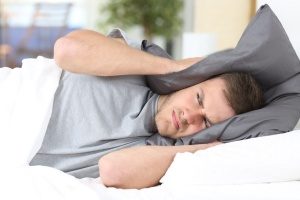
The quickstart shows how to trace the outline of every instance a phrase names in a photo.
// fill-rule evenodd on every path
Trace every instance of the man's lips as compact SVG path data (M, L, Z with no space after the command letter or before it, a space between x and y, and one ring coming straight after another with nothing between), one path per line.
M174 125L177 130L180 128L178 119L177 119L175 111L173 109L172 116L172 120Z

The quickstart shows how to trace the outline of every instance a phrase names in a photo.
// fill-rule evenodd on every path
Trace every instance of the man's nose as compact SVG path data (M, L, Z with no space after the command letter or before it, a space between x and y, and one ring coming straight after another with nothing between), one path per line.
M201 111L197 110L186 110L183 115L184 117L184 118L189 125L194 124L198 124L202 123L203 119L203 114L202 116Z

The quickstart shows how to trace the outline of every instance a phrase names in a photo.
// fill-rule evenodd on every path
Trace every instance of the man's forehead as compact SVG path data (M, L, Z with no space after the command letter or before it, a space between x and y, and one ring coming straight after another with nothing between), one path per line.
M211 118L211 121L217 123L225 120L235 115L234 111L228 103L224 93L225 91L225 85L221 78L215 79L217 80L213 80L207 87L202 87L202 89L204 97L204 103L206 106L206 112L207 116Z

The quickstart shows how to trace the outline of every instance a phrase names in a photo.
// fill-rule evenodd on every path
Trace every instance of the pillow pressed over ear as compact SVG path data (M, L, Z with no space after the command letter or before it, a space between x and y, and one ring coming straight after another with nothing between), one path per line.
M206 80L213 76L228 72L245 72L251 74L262 86L267 106L261 109L238 115L224 122L202 131L192 136L181 138L175 141L155 135L148 140L148 144L187 144L204 143L218 139L224 142L243 139L265 135L277 134L293 130L300 116L300 62L292 46L284 29L276 16L268 5L264 5L258 11L256 15L249 24L240 39L237 45L234 49L230 49L211 54L201 61L180 72L164 75L147 76L147 81L150 88L155 92L159 94L167 94L201 82ZM167 53L156 44L148 44L145 40L142 44L143 50L156 55L168 57Z

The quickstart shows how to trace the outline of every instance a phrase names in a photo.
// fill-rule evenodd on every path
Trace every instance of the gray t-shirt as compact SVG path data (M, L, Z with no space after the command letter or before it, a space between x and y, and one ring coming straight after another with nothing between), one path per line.
M61 78L60 83L55 95L52 114L50 120L44 140L41 148L30 164L33 165L44 165L54 167L75 176L79 178L86 177L99 177L98 162L100 157L110 152L120 149L133 146L145 145L145 140L154 133L157 132L154 119L158 99L158 95L153 93L146 85L144 76L100 77L76 74L64 71Z

